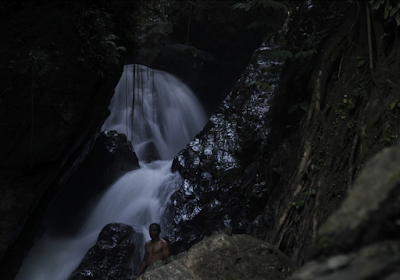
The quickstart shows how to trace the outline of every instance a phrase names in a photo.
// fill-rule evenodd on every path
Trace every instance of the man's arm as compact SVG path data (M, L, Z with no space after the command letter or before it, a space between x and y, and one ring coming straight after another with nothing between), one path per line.
M169 249L168 244L165 240L162 244L162 247L163 259L164 262L165 264L169 256Z
M142 273L143 273L146 268L147 264L147 258L148 256L146 246L145 247L145 252L142 262L141 262L139 270L136 276L137 279Z

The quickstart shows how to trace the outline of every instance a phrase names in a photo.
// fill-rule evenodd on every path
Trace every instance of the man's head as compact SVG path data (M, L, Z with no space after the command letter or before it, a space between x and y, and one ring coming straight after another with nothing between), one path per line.
M161 227L160 225L156 223L152 223L149 227L149 233L151 238L153 239L158 238L161 231Z

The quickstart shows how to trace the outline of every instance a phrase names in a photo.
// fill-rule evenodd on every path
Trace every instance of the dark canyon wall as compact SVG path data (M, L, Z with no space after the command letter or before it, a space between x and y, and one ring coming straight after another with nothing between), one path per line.
M247 233L263 239L276 246L301 266L307 260L313 240L317 237L318 229L335 210L339 208L367 160L385 147L394 145L397 141L399 128L398 120L400 112L398 104L399 88L396 83L400 68L398 29L395 22L385 23L382 10L367 12L365 4L333 1L327 7L325 1L315 1L313 7L301 2L298 11L292 15L284 44L286 52L277 52L269 58L288 57L288 50L293 56L286 60L279 83L271 99L271 92L261 88L266 84L272 85L269 75L247 73L242 84L238 84L206 126L202 133L175 158L173 169L179 171L184 179L181 189L172 197L169 236L173 250L183 247L189 247L214 231L228 226L234 233ZM271 100L271 110L267 113L259 109L269 105L267 99ZM368 18L371 23L371 29L368 33ZM373 65L370 70L370 53ZM373 225L377 231L381 225ZM259 60L267 61L268 56ZM274 65L271 61L265 64Z
M6 1L1 7L1 30L5 39L0 43L1 53L1 118L0 153L2 161L0 171L1 184L0 195L0 251L2 275L7 279L13 278L24 256L32 245L33 238L40 226L40 222L51 200L60 190L94 146L101 124L108 115L107 108L115 86L120 76L124 59L140 63L145 56L140 56L138 49L142 44L134 26L141 23L137 13L138 7L137 2L102 1L96 4L90 1L16 2ZM198 95L211 91L203 101L214 105L226 95L245 67L253 51L261 42L260 31L248 30L245 26L255 18L253 14L244 14L240 11L232 12L232 2L214 2L210 5L192 7L193 14L189 16L182 7L187 2L183 2L177 7L182 10L172 18L172 30L163 33L155 43L158 48L153 53L153 59L147 59L148 66L155 61L153 66L176 74L189 84ZM187 24L190 17L192 23L191 41L187 41ZM179 60L175 52L168 54L168 49L177 49L187 59ZM180 61L178 65L167 65L171 59Z
M274 90L273 72L253 71L249 69L215 113L216 105L208 112L214 114L205 128L174 160L173 170L181 173L185 183L172 198L168 234L173 249L180 250L225 227L234 233L247 233L267 241L276 246L298 264L303 264L320 227L341 204L366 161L384 147L394 145L398 136L399 100L399 30L394 21L385 25L382 9L368 13L364 4L333 0L328 7L325 1L315 1L312 8L299 4L299 13L293 13L283 46L294 55L285 61L278 86ZM78 167L92 148L99 133L99 129L107 114L107 107L123 65L114 65L104 57L119 58L115 50L95 48L112 33L121 37L117 44L127 48L120 58L142 63L177 74L197 93L205 104L216 103L227 95L247 64L254 50L268 30L247 29L248 24L258 19L260 14L231 9L233 2L214 1L211 6L204 1L193 8L186 0L177 8L178 12L156 39L149 37L155 49L141 53L146 47L136 41L139 37L118 25L118 19L108 29L95 31L100 41L86 43L87 25L91 26L90 15L102 18L103 14L88 2L58 2L44 3L28 2L7 3L2 6L2 29L5 39L0 44L2 52L1 75L1 117L0 152L1 158L0 245L1 269L6 279L11 279L30 246L46 209L60 187ZM115 18L124 19L125 12L134 12L137 7L119 6L111 0L110 6L102 7ZM262 69L265 61L276 70L280 64L266 55L253 64ZM141 27L153 29L159 23ZM370 70L370 53L374 64ZM367 29L369 18L372 30Z

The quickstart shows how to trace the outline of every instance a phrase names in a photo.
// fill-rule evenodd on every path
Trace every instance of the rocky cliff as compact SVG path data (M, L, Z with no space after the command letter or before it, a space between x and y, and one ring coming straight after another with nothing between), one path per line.
M267 30L246 29L248 25L262 19L249 5L232 13L232 3L215 2L210 6L204 1L196 6L188 2L176 9L175 17L154 42L155 50L142 57L136 34L131 34L122 26L107 20L138 10L133 4L102 3L101 9L89 2L6 2L1 6L3 35L9 40L2 40L1 89L2 118L1 141L1 230L0 243L1 269L6 279L12 279L40 226L40 222L51 201L93 148L99 129L107 114L107 107L121 71L118 59L132 57L133 62L145 61L149 65L174 73L187 82L206 104L216 103L230 93L201 133L174 159L173 170L181 174L184 180L179 190L171 198L171 207L165 218L171 221L167 236L174 252L179 253L216 231L229 225L237 235L245 233L267 241L301 266L310 258L316 260L304 274L298 274L295 279L311 279L326 273L315 268L320 264L328 271L347 267L356 271L367 264L371 253L379 255L379 244L390 257L387 261L378 262L381 267L361 280L381 273L390 280L397 268L392 262L398 259L397 229L398 223L396 169L386 168L376 174L373 170L386 166L384 162L395 162L388 154L397 155L394 150L385 151L385 158L364 167L365 162L379 151L396 143L399 127L397 120L400 116L397 79L399 72L399 30L395 22L385 22L384 9L371 10L362 2L332 1L328 7L325 1L301 2L289 18L288 30L280 44L285 49L260 49L267 54L253 64L259 71L248 70L239 83L231 90ZM286 59L276 87L271 78L280 66L278 58ZM93 25L93 19L100 19L107 28L103 29ZM310 255L313 239L317 242L314 256ZM349 195L355 179L361 174L360 178ZM341 270L342 275L355 275L345 270ZM362 216L355 206L369 215ZM378 180L374 185L362 181ZM343 208L328 219L343 203ZM213 11L217 17L207 17Z
M147 3L113 1L94 3L90 1L78 2L55 1L47 3L26 1L6 1L0 6L2 31L5 39L0 45L2 52L0 71L1 75L1 157L0 222L1 226L0 245L1 269L6 279L12 279L40 227L41 220L54 196L63 190L63 186L92 149L102 124L108 114L107 107L121 73L123 61L140 62L147 56L138 52L142 39L135 30L143 26L141 10ZM161 49L162 55L153 66L181 75L200 96L210 91L204 103L215 104L227 94L261 40L259 31L248 30L246 26L255 16L239 12L230 13L232 2L223 2L192 7L193 14L189 16L183 5L177 5L178 13L171 19L173 34L168 28L156 42L158 51L153 51L153 59L147 59L146 65L151 64ZM175 54L169 55L168 51L175 48L187 57L175 67L166 65ZM187 42L187 24L190 18L192 28L191 40ZM221 49L227 46L234 46L229 53ZM188 73L203 78L201 83ZM200 29L205 40L196 37ZM198 67L193 71L193 62L198 63ZM240 56L240 61L231 59Z

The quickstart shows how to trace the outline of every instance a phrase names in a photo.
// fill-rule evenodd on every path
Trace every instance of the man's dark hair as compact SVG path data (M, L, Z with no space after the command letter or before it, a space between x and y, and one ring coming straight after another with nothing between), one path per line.
M149 228L152 226L156 226L161 233L161 226L157 223L153 223L151 224L150 224Z

